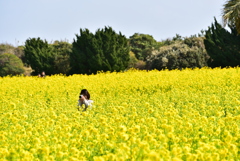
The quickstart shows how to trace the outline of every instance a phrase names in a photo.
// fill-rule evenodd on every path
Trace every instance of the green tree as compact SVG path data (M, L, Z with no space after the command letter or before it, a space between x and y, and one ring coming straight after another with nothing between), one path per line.
M86 74L97 73L97 71L119 71L124 70L128 67L129 55L129 48L128 41L126 37L120 33L118 34L110 27L106 27L103 29L98 29L95 34L91 33L88 29L80 29L80 35L76 35L76 39L73 43L72 53L70 55L71 70L70 74L79 73L84 73Z
M231 31L232 32L230 32L225 29L218 23L216 19L215 18L215 22L211 25L206 32L204 43L206 48L207 52L211 58L207 64L211 67L225 67L229 66L233 67L239 65L240 65L240 37L237 33L236 28L234 28L230 27Z
M52 45L54 53L55 53L54 65L55 67L56 73L68 74L68 73L70 69L70 54L72 51L72 44L68 43L69 42L59 41L55 41Z
M231 26L236 27L236 29L239 35L240 33L240 0L229 0L225 2L224 7L222 13L223 20L224 22L224 26L228 25L227 24Z
M135 34L129 37L130 46L130 50L134 53L137 59L140 60L146 61L146 58L151 55L151 52L159 47L157 42L152 36L147 34L143 34L135 33Z
M15 75L19 75L24 73L23 63L22 63L21 59L20 59L15 55L7 53L3 53L5 54L0 54L0 76Z
M37 74L43 72L41 71L45 71L46 74L55 74L56 72L54 68L54 62L55 54L52 47L48 43L46 40L42 41L39 37L37 38L29 38L25 43L24 53L25 53L26 64L32 66L30 67L34 70L34 74Z

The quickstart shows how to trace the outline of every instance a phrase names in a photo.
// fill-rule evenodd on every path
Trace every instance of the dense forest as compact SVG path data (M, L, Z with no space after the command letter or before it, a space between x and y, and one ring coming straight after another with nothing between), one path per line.
M239 1L227 1L224 6L222 16L225 24L221 25L214 17L214 22L209 26L207 30L202 30L198 34L187 37L183 37L177 33L175 37L157 42L151 35L140 33L135 33L128 38L120 32L116 33L112 27L106 27L99 29L93 34L87 29L80 28L80 33L76 37L72 43L57 40L49 44L46 40L42 40L40 37L27 39L24 46L19 46L15 47L11 44L5 43L0 44L0 76L15 75L38 75L44 71L47 75L60 74L70 75L75 74L94 74L100 71L124 71L133 68L145 70L159 69L157 70L168 69L199 68L206 67L232 67L240 65L240 19L238 14L240 6ZM226 30L225 26L228 26L230 30Z

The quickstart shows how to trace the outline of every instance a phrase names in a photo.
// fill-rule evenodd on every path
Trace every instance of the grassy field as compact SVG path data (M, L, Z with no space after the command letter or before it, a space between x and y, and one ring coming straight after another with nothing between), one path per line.
M45 78L31 77L4 77L0 79L0 160L60 160L94 160L98 161L109 160L171 160L175 161L186 160L192 161L197 160L211 160L215 161L222 160L238 160L240 156L239 150L240 146L240 68L216 69L203 68L203 69L186 70L142 71L134 70L118 73L99 73L95 75L75 75L67 77L63 75L50 76ZM85 112L77 112L77 102L80 90L84 88L88 89L94 102L92 109Z

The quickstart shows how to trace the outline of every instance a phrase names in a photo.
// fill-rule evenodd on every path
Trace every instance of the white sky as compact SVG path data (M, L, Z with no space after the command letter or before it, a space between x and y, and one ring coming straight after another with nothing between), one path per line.
M214 20L215 16L220 24L221 22L221 11L226 0L152 0L0 0L0 43L8 43L15 46L24 45L26 40L29 38L40 37L41 39L45 39L50 43L56 40L63 40L71 43L76 37L75 35L80 33L80 28L86 28L95 33L96 30L105 26L111 26L117 33L120 32L128 38L135 33L139 33L152 35L156 41L160 41L167 38L171 38L177 34L186 37L199 33L203 29L207 29Z

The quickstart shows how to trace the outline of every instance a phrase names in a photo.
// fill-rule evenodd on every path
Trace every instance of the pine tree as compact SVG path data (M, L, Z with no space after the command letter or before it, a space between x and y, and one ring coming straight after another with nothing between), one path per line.
M232 67L240 65L240 38L237 34L236 28L234 27L229 26L231 30L231 32L230 32L225 29L218 23L216 19L215 20L215 21L207 31L205 36L206 38L204 41L205 47L210 57L208 64L211 67L225 67L230 66Z
M54 67L57 73L67 74L70 68L70 59L69 61L70 54L72 51L72 44L68 43L69 42L60 41L56 41L52 44L50 44L53 48L55 54Z
M54 67L54 59L55 55L53 51L53 48L50 46L49 45L46 40L44 41L39 38L31 38L27 40L26 40L25 44L25 48L24 48L26 63L31 66L31 67L34 71L34 74L37 74L43 72L41 71L45 71L48 74L55 74Z
M71 68L71 74L77 73L88 74L97 73L97 71L120 71L126 69L128 65L129 57L129 50L127 38L120 33L118 34L110 27L106 27L103 29L98 29L95 34L91 33L88 29L80 29L80 35L76 35L76 40L74 40L72 53L70 54Z

